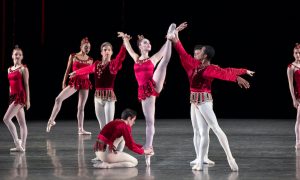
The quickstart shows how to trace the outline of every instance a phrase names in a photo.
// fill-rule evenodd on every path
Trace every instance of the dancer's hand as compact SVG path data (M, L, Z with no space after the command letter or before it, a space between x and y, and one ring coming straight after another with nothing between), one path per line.
M253 71L247 70L247 73L249 76L253 76L255 72Z
M240 87L243 88L244 87L246 89L250 88L250 85L248 81L244 79L239 76L237 78L237 82Z
M186 23L188 22L184 22L180 24L176 29L177 32L181 31L186 28L188 24Z
M132 37L130 35L126 34L123 32L117 32L119 38L120 37L124 39L130 40Z
M74 71L69 74L69 78L72 78L76 76L76 72Z
M28 100L27 99L26 103L25 107L26 105L26 109L27 111L30 107L30 101Z
M149 149L144 149L144 154L147 155L151 155L153 153L153 149L151 148L147 148Z

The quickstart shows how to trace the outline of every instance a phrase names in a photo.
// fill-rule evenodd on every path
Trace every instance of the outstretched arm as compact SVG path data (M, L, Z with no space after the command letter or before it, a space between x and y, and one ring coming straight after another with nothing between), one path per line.
M71 78L72 78L79 75L84 75L89 74L95 72L95 63L93 63L93 64L86 67L84 67L70 73L69 76Z
M123 41L124 44L126 49L134 61L137 61L139 57L140 56L136 53L135 52L132 47L129 41L131 38L131 36L122 32L116 32L118 33L118 37L122 37Z
M26 99L26 109L28 110L30 107L30 98L29 83L29 72L27 67L22 67L21 69L23 77L24 87L25 85Z
M294 83L293 85L294 79L293 81L294 77L294 69L292 65L290 65L287 69L287 74L289 86L290 92L293 102L294 107L297 108L298 108L299 103L296 98L294 88Z
M67 79L72 67L72 63L73 59L71 58L73 58L71 54L69 57L67 66L66 71L64 75L63 81L62 84L62 88L63 90L66 86Z

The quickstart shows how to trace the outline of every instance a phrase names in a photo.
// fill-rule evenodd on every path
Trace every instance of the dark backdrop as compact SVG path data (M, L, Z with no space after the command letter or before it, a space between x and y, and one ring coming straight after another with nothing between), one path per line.
M117 31L123 31L133 36L132 45L137 52L136 35L143 34L152 42L152 50L150 55L158 51L163 44L168 26L174 21L177 25L186 20L190 26L179 34L184 46L189 53L193 53L194 44L209 44L215 47L216 55L212 62L223 67L243 67L257 72L253 78L243 76L252 83L249 90L240 89L236 83L215 80L213 86L214 108L218 118L257 118L294 119L297 111L293 108L288 86L286 71L287 65L293 61L292 51L295 43L300 41L300 33L299 16L295 4L283 3L262 4L258 1L237 2L228 2L224 3L189 0L179 3L165 1L163 6L160 1L129 1L125 0L105 1L87 0L79 2L67 1L34 0L30 1L2 0L1 25L1 53L0 100L0 117L3 117L8 105L8 91L7 68L12 65L11 54L13 48L16 43L23 49L24 55L23 63L28 65L30 74L31 108L26 114L28 120L49 119L55 98L61 92L61 85L69 54L79 51L80 41L83 37L88 36L91 42L92 48L90 54L94 59L100 58L99 47L103 41L110 41L114 47L115 57L122 42L117 36ZM168 67L165 87L156 103L156 118L189 118L189 88L187 76L180 64L177 52L173 48L172 57ZM115 84L115 90L118 100L116 104L116 117L120 116L121 110L128 107L138 110L140 117L142 117L141 105L137 100L137 85L133 71L133 61L128 53L122 69L118 74ZM78 93L65 100L57 119L76 119ZM94 90L91 89L85 111L85 119L95 119L93 99ZM93 75L89 75L93 83Z

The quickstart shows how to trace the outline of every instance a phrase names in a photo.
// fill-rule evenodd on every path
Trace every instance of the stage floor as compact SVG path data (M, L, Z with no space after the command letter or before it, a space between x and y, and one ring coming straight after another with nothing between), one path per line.
M45 132L47 120L36 121L32 122L28 121L28 132L27 148L25 153L12 153L8 150L14 146L11 135L3 122L0 125L0 179L87 179L137 179L180 180L196 179L207 180L227 180L282 179L286 180L293 179L300 179L300 152L295 151L294 120L238 119L219 119L219 124L226 134L233 154L239 167L239 172L232 172L226 160L225 154L214 133L210 132L210 141L209 158L217 163L213 166L205 166L204 171L193 171L188 163L195 158L195 153L193 145L193 132L190 120L186 119L157 119L155 124L156 128L156 132L154 140L155 155L151 158L151 167L147 169L143 156L124 150L137 158L139 162L138 166L134 168L104 169L97 169L92 166L91 159L95 157L93 150L93 145L98 134L98 130L99 126L97 120L85 120L85 129L92 132L92 135L77 135L77 120L58 120L56 125L49 134ZM145 137L145 121L139 118L133 128L133 137L137 143L143 144Z

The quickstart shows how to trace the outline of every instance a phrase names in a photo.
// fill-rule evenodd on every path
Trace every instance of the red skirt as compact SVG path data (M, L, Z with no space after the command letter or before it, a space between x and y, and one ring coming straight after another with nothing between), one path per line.
M147 97L154 96L159 96L159 93L155 90L156 84L154 80L152 79L150 80L146 83L138 87L138 97L139 101L145 100Z
M92 85L89 79L86 78L82 79L84 78L73 77L75 78L71 78L68 84L71 87L73 87L78 90L85 89L92 89Z
M26 95L25 91L21 91L19 92L14 94L10 94L9 99L9 104L15 103L14 104L14 105L21 104L21 105L25 105L26 103Z

